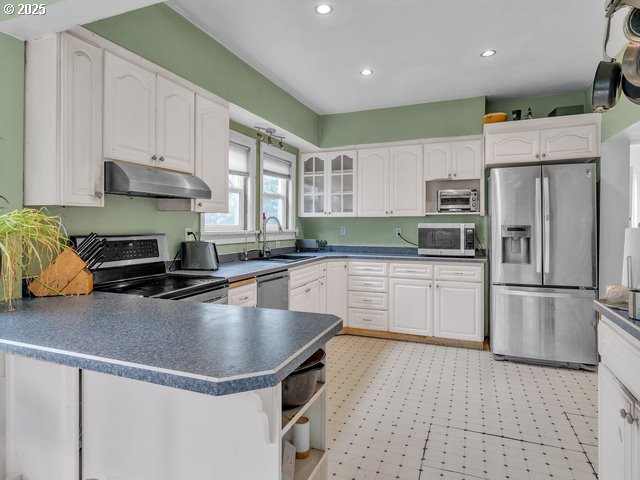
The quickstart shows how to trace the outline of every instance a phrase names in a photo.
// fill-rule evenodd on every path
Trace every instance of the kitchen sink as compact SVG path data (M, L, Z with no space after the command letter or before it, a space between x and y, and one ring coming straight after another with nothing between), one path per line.
M315 256L311 255L291 255L284 254L280 255L275 255L267 257L260 257L256 260L279 262L286 263L292 263L298 261L315 258Z

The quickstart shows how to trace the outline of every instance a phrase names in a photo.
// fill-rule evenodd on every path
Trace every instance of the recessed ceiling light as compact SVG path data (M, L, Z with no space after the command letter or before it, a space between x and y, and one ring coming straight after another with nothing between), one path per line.
M497 53L496 50L491 49L483 51L480 55L482 57L489 57L493 56Z
M360 73L362 76L370 76L374 73L372 69L368 68L365 68L361 70Z
M317 14L324 15L330 14L332 12L333 8L331 5L322 3L324 4L319 4L315 7L315 11Z

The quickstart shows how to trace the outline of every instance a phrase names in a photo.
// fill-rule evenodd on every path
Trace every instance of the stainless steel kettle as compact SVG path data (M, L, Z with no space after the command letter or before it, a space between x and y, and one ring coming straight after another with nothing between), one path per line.
M181 243L180 257L182 270L217 270L220 265L219 257L215 243L204 241L185 241Z

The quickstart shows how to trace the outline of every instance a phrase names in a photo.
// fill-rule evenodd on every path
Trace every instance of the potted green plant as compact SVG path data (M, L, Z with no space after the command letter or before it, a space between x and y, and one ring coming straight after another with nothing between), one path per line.
M24 278L30 279L36 277L62 250L65 246L67 241L60 218L48 215L45 209L22 208L13 210L0 215L0 301L5 302L12 310L12 301L15 297L18 281ZM5 198L0 196L5 202Z

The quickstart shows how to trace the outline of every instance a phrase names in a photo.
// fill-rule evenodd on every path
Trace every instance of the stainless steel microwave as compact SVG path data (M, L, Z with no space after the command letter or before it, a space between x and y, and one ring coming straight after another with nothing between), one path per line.
M471 257L475 256L475 224L471 223L426 223L418 225L418 255L449 256Z
M479 209L478 194L476 189L439 189L437 192L437 211L441 213L446 212L477 212Z

